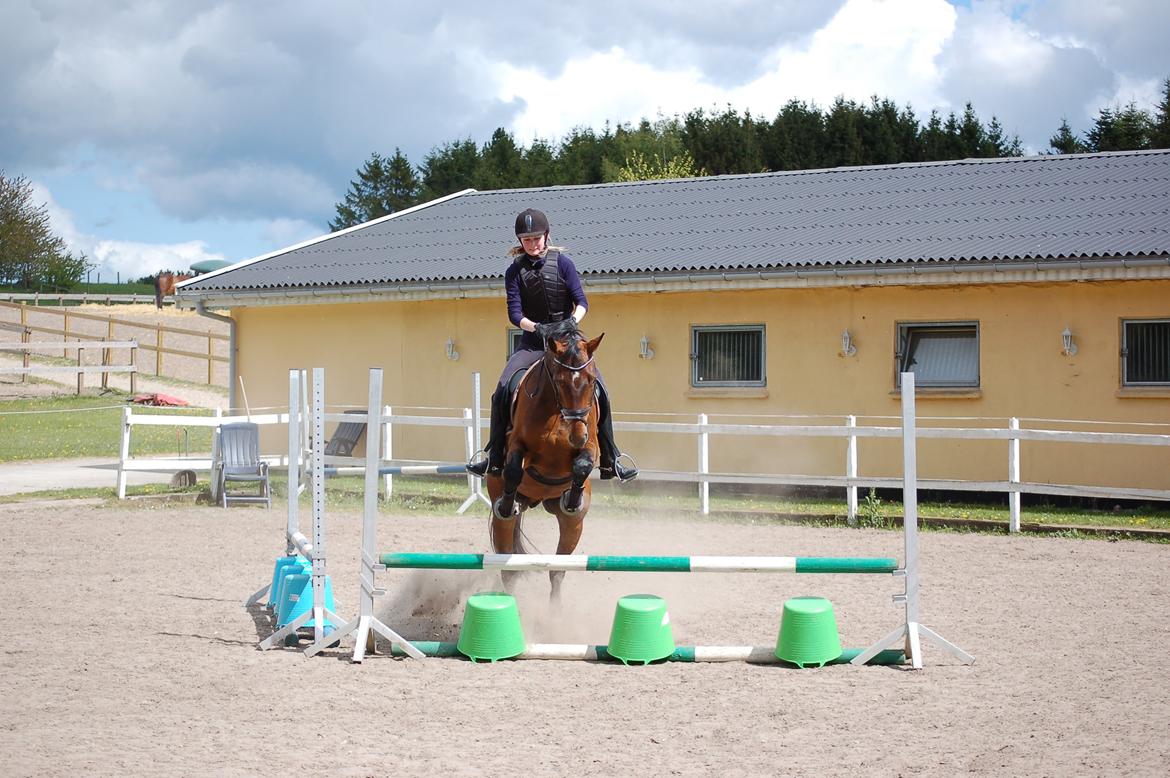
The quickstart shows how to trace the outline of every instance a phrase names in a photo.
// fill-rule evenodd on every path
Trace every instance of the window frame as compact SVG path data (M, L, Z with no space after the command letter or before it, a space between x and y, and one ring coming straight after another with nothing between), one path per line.
M517 349L523 332L520 328L507 327L506 354L506 359L510 359Z
M690 345L690 387L694 389L719 388L763 388L767 386L767 339L766 324L714 324L691 325ZM760 375L758 380L715 381L700 381L698 376L699 364L699 338L701 334L712 332L751 332L759 334L759 355Z
M1146 381L1142 382L1130 381L1128 375L1129 360L1128 347L1128 324L1162 324L1170 328L1170 317L1155 317L1151 318L1120 318L1119 373L1122 388L1170 389L1170 375L1166 381Z
M908 345L911 333L929 331L971 331L975 348L975 375L974 382L922 380L915 370L915 388L936 391L952 391L965 392L981 390L982 386L981 355L981 328L978 320L929 320L927 321L897 321L895 329L894 360L894 385L896 390L901 391L901 375L908 370L903 368L904 350Z

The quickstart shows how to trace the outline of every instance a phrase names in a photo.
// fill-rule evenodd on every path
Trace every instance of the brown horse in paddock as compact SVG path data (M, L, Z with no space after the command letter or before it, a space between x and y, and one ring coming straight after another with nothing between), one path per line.
M487 488L492 503L491 538L496 553L529 553L523 542L521 525L524 511L539 503L557 518L560 530L556 554L572 554L581 538L584 520L591 504L591 486L588 477L600 459L597 432L599 410L596 398L597 371L593 356L605 334L586 341L571 318L557 325L546 341L544 355L525 374L516 393L502 474L487 476ZM565 571L550 571L551 599L557 602ZM514 574L504 573L505 583Z
M154 280L156 307L160 310L163 306L163 302L164 298L175 294L177 284L194 277L193 275L181 274L177 274L169 272L160 272L155 276Z

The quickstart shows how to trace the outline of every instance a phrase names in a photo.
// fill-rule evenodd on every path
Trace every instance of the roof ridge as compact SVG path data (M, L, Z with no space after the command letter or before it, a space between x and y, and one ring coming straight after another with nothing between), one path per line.
M700 183L731 180L830 174L844 174L866 171L971 165L1041 163L1061 162L1097 158L1108 158L1132 156L1170 155L1170 149L1145 149L1141 150L1088 152L1079 154L1038 154L1015 157L972 157L957 159L814 168L752 173L737 173L664 179L656 179L628 182L606 182L587 184L567 184L542 187L525 187L471 192L472 196L496 196L527 192L554 192L558 191L647 186L657 186L687 182Z

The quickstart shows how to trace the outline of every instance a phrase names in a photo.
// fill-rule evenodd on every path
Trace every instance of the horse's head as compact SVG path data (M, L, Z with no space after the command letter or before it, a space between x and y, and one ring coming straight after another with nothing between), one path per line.
M569 319L556 325L548 334L546 342L545 367L553 384L560 415L569 425L569 443L576 449L584 448L589 439L589 416L593 406L598 372L592 359L605 334L587 341L576 326L575 320Z

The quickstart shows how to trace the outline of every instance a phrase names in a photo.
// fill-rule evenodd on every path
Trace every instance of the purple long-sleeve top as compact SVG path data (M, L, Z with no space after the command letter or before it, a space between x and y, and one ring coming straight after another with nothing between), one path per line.
M530 267L539 270L546 260L525 255L507 267L504 278L506 293L509 319L513 325L519 327L521 319L528 315L523 311L520 290L520 271L521 263L527 263ZM566 287L570 298L574 306L579 305L588 309L588 301L582 286L578 272L571 258L567 254L562 253L558 255L558 273ZM520 347L542 350L544 346L535 334L524 331L521 336Z

